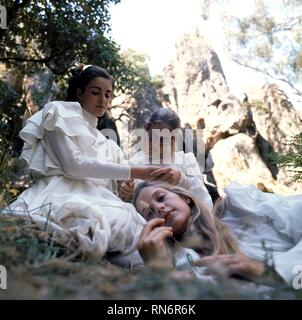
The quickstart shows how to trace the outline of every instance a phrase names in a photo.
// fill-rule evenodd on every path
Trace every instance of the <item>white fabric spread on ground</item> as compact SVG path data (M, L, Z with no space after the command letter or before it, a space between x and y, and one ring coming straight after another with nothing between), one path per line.
M253 186L244 186L237 183L233 183L225 189L227 196L227 200L225 208L225 213L222 221L228 225L237 238L242 252L251 258L260 261L264 261L272 265L285 281L291 286L294 275L293 267L297 265L302 265L302 195L288 196L266 193L262 192Z

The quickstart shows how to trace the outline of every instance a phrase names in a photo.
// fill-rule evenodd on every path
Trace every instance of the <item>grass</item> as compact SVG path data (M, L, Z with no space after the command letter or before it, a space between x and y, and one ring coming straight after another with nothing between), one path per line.
M269 287L259 284L236 279L223 279L216 285L203 283L191 277L185 277L182 272L162 269L155 271L147 267L139 268L130 270L121 268L109 262L105 259L92 259L76 252L74 245L66 247L59 239L53 239L52 234L41 230L28 218L0 215L0 264L7 268L7 290L0 290L0 299L116 299L120 300L129 299L175 299L179 300L194 299L302 299L302 290L294 290L278 283Z

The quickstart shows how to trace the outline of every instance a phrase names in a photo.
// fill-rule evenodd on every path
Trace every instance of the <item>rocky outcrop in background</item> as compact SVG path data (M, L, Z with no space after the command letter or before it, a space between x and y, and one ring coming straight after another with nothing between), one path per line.
M204 129L204 141L206 150L211 149L219 140L235 134L239 133L246 124L248 119L248 109L242 105L239 100L230 93L219 59L216 53L198 33L186 35L176 43L177 55L177 60L172 62L164 69L163 74L165 85L164 92L170 95L170 106L178 112L183 124L188 123L193 129L198 128Z
M274 84L267 84L249 99L246 97L245 101L241 102L230 93L219 59L216 53L198 33L184 35L176 44L177 59L173 61L164 69L163 74L165 85L163 91L169 95L170 103L165 107L171 107L180 115L183 125L187 124L194 129L203 128L203 138L206 150L211 152L214 165L213 174L220 191L232 181L256 185L263 190L286 194L302 192L302 183L292 183L289 174L285 169L279 169L270 162L270 152L286 152L288 139L302 131L301 113L296 111L284 93Z

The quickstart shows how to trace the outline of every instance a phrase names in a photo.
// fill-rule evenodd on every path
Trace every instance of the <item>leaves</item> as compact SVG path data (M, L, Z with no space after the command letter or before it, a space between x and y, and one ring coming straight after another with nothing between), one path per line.
M275 160L280 167L285 167L292 173L292 177L293 181L302 181L302 133L300 133L292 138L289 143L289 149L287 153L283 154L278 154L275 156Z

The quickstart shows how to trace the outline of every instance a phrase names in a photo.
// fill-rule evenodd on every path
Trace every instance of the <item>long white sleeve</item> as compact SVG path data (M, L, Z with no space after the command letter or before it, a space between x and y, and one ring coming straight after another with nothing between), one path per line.
M78 179L88 178L97 179L118 179L122 180L130 178L130 166L103 162L95 158L85 156L73 142L71 138L67 136L63 133L57 130L53 131L46 131L44 138L46 144L49 144L53 152L60 164L66 176Z

